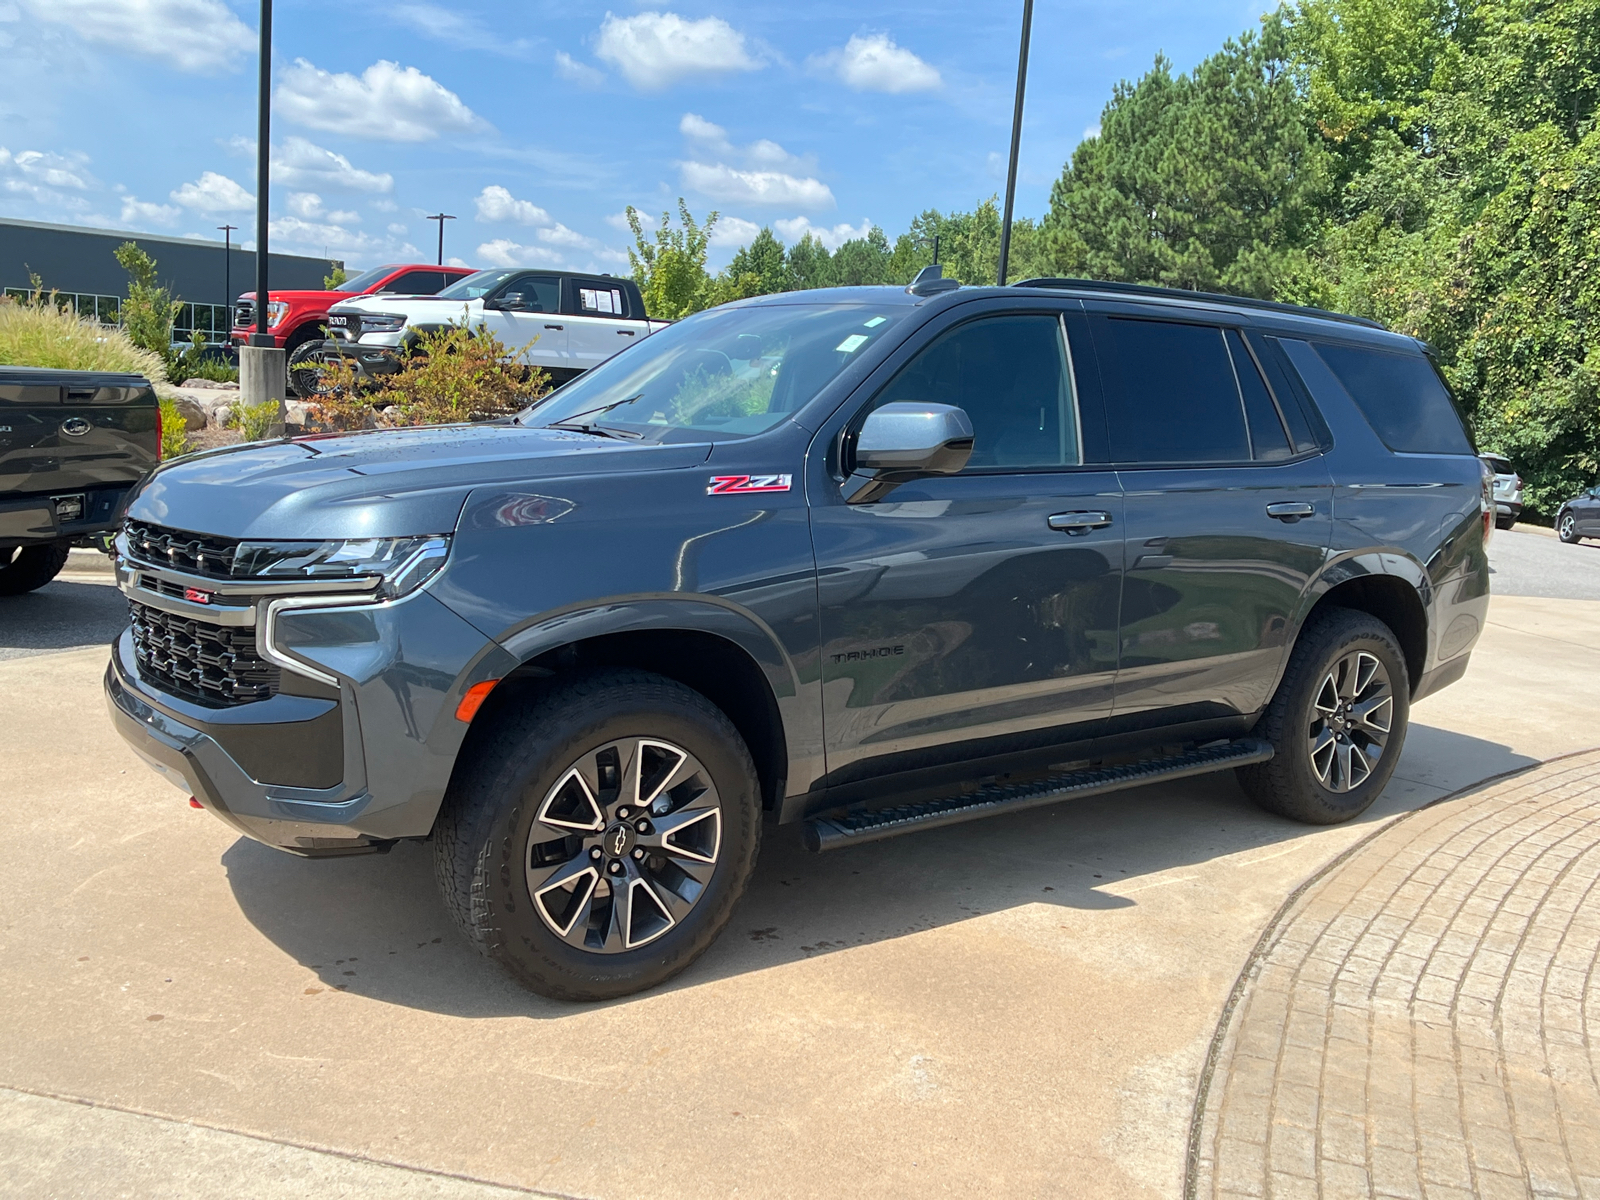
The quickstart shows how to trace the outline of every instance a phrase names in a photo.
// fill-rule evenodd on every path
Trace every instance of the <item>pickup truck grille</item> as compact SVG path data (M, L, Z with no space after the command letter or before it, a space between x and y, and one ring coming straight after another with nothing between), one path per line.
M234 323L236 327L248 327L254 324L254 306L252 301L238 301L235 306L235 312Z
M278 693L280 670L257 655L254 630L243 627L220 626L129 601L134 653L141 678L165 691L212 706L228 707L266 699Z
M236 540L220 538L131 521L125 522L124 529L130 554L136 559L153 565L169 567L193 574L224 579L231 578L235 556L239 544Z

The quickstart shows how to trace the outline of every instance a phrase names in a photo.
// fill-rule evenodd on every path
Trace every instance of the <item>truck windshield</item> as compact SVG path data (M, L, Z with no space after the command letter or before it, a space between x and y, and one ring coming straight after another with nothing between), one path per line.
M396 268L395 263L370 269L347 280L332 290L347 293L360 294L392 273Z
M436 298L451 300L470 300L480 298L501 282L521 272L522 268L490 269L477 272L459 279L436 294Z
M740 438L763 432L790 417L901 319L900 306L796 304L714 309L690 317L648 337L565 386L520 415L518 421L529 426L581 425L663 440L675 429Z

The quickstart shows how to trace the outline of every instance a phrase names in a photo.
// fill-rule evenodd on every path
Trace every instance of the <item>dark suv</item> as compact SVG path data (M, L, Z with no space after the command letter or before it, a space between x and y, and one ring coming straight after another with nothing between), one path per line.
M300 855L338 855L431 837L444 898L469 938L531 989L574 1000L618 996L662 981L692 962L724 927L753 870L762 822L800 823L819 850L1141 783L1228 768L1267 810L1310 823L1342 822L1368 807L1396 768L1411 702L1462 676L1487 609L1490 503L1482 466L1423 345L1361 320L1272 304L1066 280L967 290L934 278L905 289L857 288L769 296L706 311L645 339L509 420L479 425L308 437L187 457L157 471L131 504L117 568L133 614L105 676L117 727L139 752L239 832Z

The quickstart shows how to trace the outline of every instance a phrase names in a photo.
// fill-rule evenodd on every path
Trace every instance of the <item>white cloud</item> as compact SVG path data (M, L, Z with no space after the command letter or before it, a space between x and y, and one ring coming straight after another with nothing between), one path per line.
M395 142L420 142L432 140L447 132L465 132L484 124L455 94L415 67L402 67L393 61L379 60L360 75L327 72L300 58L282 74L274 103L285 119L313 128L356 137Z
M359 213L347 210L326 210L321 197L314 193L302 192L290 194L287 200L287 206L293 215L308 220L324 220L332 224L343 225L359 223L361 219Z
M343 259L352 265L363 262L368 263L418 258L421 254L417 247L400 237L377 237L347 228L345 224L332 220L309 220L296 216L285 216L270 222L269 229L275 250L287 247L297 248L309 253ZM329 213L328 218L350 215Z
M549 226L553 220L546 210L528 201L515 198L508 189L500 185L489 185L482 189L475 201L477 219L486 222L512 222L530 226Z
M1095 139L1101 137L1101 125L1097 123L1084 129L1082 135L1084 140Z
M718 17L689 20L674 13L644 12L631 17L618 17L608 12L600 28L595 55L618 69L631 84L643 90L660 90L688 77L756 70L763 64L748 51L745 36Z
M716 247L738 247L747 245L760 231L760 226L754 222L737 217L721 216L709 240L709 245Z
M539 229L537 235L540 240L548 244L590 249L599 248L600 244L594 240L571 229L557 222L553 227Z
M555 66L558 77L587 88L598 88L605 82L604 73L589 65L578 61L564 51L558 51L555 56Z
M208 213L223 213L247 211L255 207L256 198L239 184L230 178L211 171L205 171L198 180L184 184L170 193L170 199L186 208Z
M387 230L391 235L400 236L405 236L408 232L408 227L402 223L395 222L388 225Z
M543 266L558 267L566 265L566 260L561 253L548 247L522 245L510 239L500 238L477 246L477 258L483 265L504 267L521 266Z
M525 57L534 44L523 38L509 39L500 31L492 28L471 16L433 3L402 3L389 12L399 21L431 39L464 49L515 57Z
M680 131L690 143L690 153L725 160L730 158L742 161L742 166L730 166L726 161L708 162L698 158L679 163L682 185L713 199L727 202L782 205L813 209L831 207L836 203L830 188L817 179L797 172L811 169L812 162L792 155L777 143L764 138L740 147L732 143L725 129L697 114L687 113L680 119Z
M853 35L844 47L835 48L814 57L808 63L814 71L834 76L853 90L899 94L940 88L943 82L938 70L907 49L899 46L886 34Z
M60 189L86 191L99 185L87 169L88 157L80 153L65 155L31 149L14 153L0 145L0 179L7 191L30 196L40 203L46 203L60 195Z
M773 222L774 231L786 242L798 242L808 235L814 236L831 251L836 249L846 241L865 238L872 228L871 220L865 219L856 227L846 223L838 223L831 227L820 227L813 225L807 217L801 215L793 218L779 219Z
M67 26L83 40L137 56L160 60L181 71L211 75L234 66L239 56L255 52L257 35L243 24L222 0L22 0L23 7L37 20Z
M739 170L726 165L690 161L681 164L681 177L684 186L711 199L726 202L796 207L813 210L832 207L837 203L829 186L814 178L803 178L783 172Z
M123 225L138 224L146 224L171 225L182 214L182 209L176 206L140 201L131 194L123 197L120 220Z
M347 157L322 147L301 136L289 136L282 142L273 145L271 166L273 186L378 194L393 192L394 177L388 173L375 173L355 168ZM236 135L228 145L236 152L253 156L256 149L255 140Z

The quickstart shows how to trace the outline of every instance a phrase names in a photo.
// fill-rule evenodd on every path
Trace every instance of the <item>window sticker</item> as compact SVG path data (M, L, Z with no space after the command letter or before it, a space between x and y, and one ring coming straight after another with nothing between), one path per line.
M884 322L887 319L881 316L877 316L863 323L865 328L874 328Z
M836 348L837 352L852 353L866 343L869 339L867 335L859 334L853 334L845 338Z
M602 290L598 289L579 289L581 307L586 311L610 314L620 314L622 310L622 295L619 289Z

